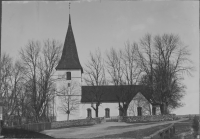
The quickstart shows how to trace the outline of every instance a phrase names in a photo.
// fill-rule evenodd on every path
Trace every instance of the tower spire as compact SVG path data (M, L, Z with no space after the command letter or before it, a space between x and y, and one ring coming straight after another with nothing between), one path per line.
M74 36L71 24L71 18L69 13L69 21L67 33L66 35L64 44L61 58L56 68L56 70L75 70L80 69L83 74L83 70L79 60L78 54L77 50ZM69 11L70 9L70 3L69 5Z
M69 1L69 23L71 26L71 22L70 11L70 7L71 3Z
M71 3L69 1L69 16L70 14L70 5Z

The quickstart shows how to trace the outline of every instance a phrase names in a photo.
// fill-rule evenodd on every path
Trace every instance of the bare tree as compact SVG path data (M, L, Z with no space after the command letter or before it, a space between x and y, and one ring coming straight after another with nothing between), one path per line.
M124 78L124 73L123 58L123 54L121 50L117 51L116 49L112 48L111 48L109 52L107 54L106 65L107 63L107 70L111 78L111 80L110 82L114 84L116 86L121 86L120 89L120 94L116 96L118 100L119 109L120 113L120 116L125 115L126 115L124 111L126 109L128 109L128 105L126 103L124 98L126 91L124 90L125 88L123 86L125 83L123 76Z
M85 67L84 72L85 70L85 75L84 79L86 83L88 86L92 86L90 90L90 96L86 97L91 100L91 107L95 110L96 116L97 118L98 116L98 111L99 107L102 102L102 97L104 94L104 89L103 91L101 87L98 86L102 86L107 84L107 82L105 78L105 74L104 63L102 58L101 53L99 49L97 49L94 54L92 53L90 53L90 58ZM95 103L95 107L94 105Z
M53 81L52 76L55 70L54 69L57 64L61 50L61 46L60 43L54 40L50 41L51 40L47 40L42 44L44 44L43 48L41 51L42 46L40 42L38 41L29 41L29 42L25 48L21 49L20 54L25 68L27 84L27 92L30 92L31 96L31 104L34 114L36 123L43 119L42 118L42 117L46 117L45 112L46 114L46 109L48 105L48 101L54 89L53 86Z
M170 34L165 34L161 36L157 35L152 39L151 35L147 34L144 38L141 39L140 46L142 49L138 50L138 59L140 66L143 71L145 78L146 85L150 86L153 93L153 97L156 102L160 104L161 114L168 114L168 106L170 105L171 108L175 108L181 105L180 100L184 94L184 86L181 82L184 73L191 75L191 71L193 71L193 66L190 64L192 63L189 57L190 54L187 48L181 41L178 35Z
M80 90L78 90L77 85L75 82L73 82L69 85L71 86L62 86L59 91L57 95L60 96L61 104L58 108L58 109L66 114L67 114L67 120L69 120L69 116L75 114L77 111L79 107L80 101L80 93L79 95Z
M3 102L5 106L4 109L6 115L3 116L7 118L5 120L9 119L10 115L11 112L9 111L14 111L13 106L11 106L10 107L9 102L11 98L13 101L13 97L11 95L11 84L10 80L12 77L12 71L13 67L11 66L13 66L12 59L10 56L4 53L2 56L1 61L1 82L0 86L1 92L1 98L3 98ZM15 108L15 105L14 106Z
M12 59L9 55L5 54L4 53L1 59L1 82L0 86L1 90L1 95L2 99L3 97L7 98L9 90L9 84L10 78L12 74Z
M135 90L136 92L134 85L136 85L139 80L140 75L141 71L139 68L138 64L136 61L135 53L135 49L137 49L137 45L136 43L130 44L128 41L125 45L124 49L118 50L118 51L113 48L111 49L109 53L107 53L107 66L109 74L111 77L111 84L112 82L115 86L119 86L120 93L115 95L117 96L120 113L121 116L127 116L127 111L129 104L132 100L133 95L132 95Z
M54 40L50 41L51 40L47 40L43 42L45 43L44 44L41 57L40 58L40 62L38 66L39 75L39 79L38 83L40 87L41 94L40 99L41 112L43 115L43 117L49 117L49 106L50 102L54 96L53 96L55 88L55 83L53 77L54 72L55 74L55 67L57 64L60 57L61 51L61 44L58 42Z
M107 70L111 78L111 81L110 82L115 85L120 85L124 84L124 78L123 80L124 71L123 73L124 68L122 59L123 55L122 51L121 50L117 51L117 50L113 48L112 47L108 53L107 51L107 57L106 62L107 66Z
M39 42L29 41L29 42L25 48L20 50L21 58L22 60L26 69L27 80L29 83L29 92L32 92L31 101L32 105L32 109L34 110L35 119L37 123L39 120L39 109L37 105L37 95L39 95L37 83L37 67L39 62L40 44Z
M20 107L20 94L23 90L23 87L25 83L24 73L24 69L20 61L16 61L12 68L12 75L10 79L11 91L11 92L8 103L10 107L11 106L12 106L9 112L6 112L11 114L9 115L14 115L18 117L19 117L23 114L22 113L20 109L21 105ZM20 118L18 118L19 121L17 122L21 123Z
M125 81L127 85L136 85L138 82L140 78L141 68L140 68L138 63L137 62L136 51L138 46L137 43L130 44L130 42L127 42L126 44L125 42L125 46L122 52L123 52L123 58L122 56L124 71Z
M1 97L5 99L3 99L4 107L4 120L7 121L11 121L12 123L11 116L17 116L18 118L17 120L20 120L19 117L21 115L19 99L21 91L22 93L24 82L25 82L24 77L24 72L23 74L24 69L22 65L19 61L16 61L13 65L12 58L8 55L4 54L1 62L2 66L1 68L2 68L1 88L2 92ZM16 118L14 119L16 120ZM17 121L19 122L21 121Z

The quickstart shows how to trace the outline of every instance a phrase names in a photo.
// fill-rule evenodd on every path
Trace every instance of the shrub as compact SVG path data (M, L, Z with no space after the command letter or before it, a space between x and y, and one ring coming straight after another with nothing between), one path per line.
M199 128L199 120L197 116L195 114L195 117L193 119L192 127L194 131L198 132Z

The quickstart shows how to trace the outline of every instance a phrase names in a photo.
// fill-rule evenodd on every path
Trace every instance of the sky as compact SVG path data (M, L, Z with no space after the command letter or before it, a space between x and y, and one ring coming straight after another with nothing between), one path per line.
M71 9L70 11L72 27L75 38L77 48L80 61L83 67L88 60L90 51L93 52L98 48L104 53L112 47L117 48L123 48L126 41L132 42L137 41L146 34L149 33L153 35L161 35L165 33L173 33L179 35L184 44L188 46L191 53L190 59L193 61L196 71L194 72L192 77L188 76L184 76L185 78L184 83L187 87L186 94L182 101L186 105L173 111L176 115L189 114L195 114L199 113L199 1L115 1L106 1L102 0L100 1L83 1L71 2ZM8 54L16 60L19 58L19 50L24 47L25 47L29 40L37 40L42 41L48 39L55 39L63 43L66 35L69 17L69 3L67 2L48 1L42 2L28 2L24 1L18 2L7 2L3 1L2 20L2 51Z

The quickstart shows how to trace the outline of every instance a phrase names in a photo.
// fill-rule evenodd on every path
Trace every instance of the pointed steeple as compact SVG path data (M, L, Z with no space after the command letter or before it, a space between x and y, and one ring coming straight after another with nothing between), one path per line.
M83 70L79 60L78 54L75 41L72 28L71 23L71 18L69 13L69 21L68 28L65 40L63 49L61 58L56 68L56 70L73 70L80 69L83 74Z

